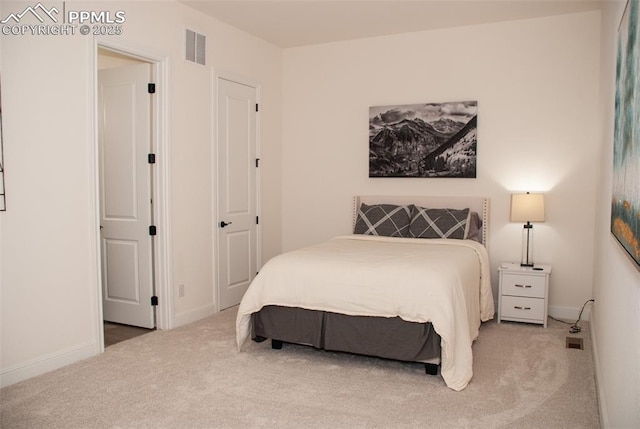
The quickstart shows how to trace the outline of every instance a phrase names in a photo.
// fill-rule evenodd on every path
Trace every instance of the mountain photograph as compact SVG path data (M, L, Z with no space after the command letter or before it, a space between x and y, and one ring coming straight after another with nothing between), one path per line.
M451 177L476 178L477 122L477 101L465 101L463 102L435 103L408 105L369 107L369 177Z

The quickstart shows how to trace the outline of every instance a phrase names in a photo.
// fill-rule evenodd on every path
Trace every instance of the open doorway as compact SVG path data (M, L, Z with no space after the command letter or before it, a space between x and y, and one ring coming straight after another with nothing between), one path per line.
M157 297L155 279L155 238L157 231L155 224L156 210L154 206L155 162L155 150L156 144L154 131L158 125L154 123L155 63L117 51L99 46L97 60L98 68L97 75L98 197L100 232L100 248L103 339L105 347L155 329Z

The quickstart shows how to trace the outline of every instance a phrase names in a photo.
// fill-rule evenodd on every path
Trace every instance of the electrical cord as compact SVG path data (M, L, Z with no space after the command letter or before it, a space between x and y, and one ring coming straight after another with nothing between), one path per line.
M596 300L592 299L588 299L584 304L579 314L578 319L574 322L570 328L570 333L577 333L581 332L581 328L579 325L580 320L581 322L581 317L584 310L586 306L589 302L593 302ZM548 317L551 319L568 325L572 323L570 322L569 322L555 318L551 316Z
M589 302L593 302L596 300L592 299L588 299L584 304L575 323L571 326L570 331L570 333L577 333L581 332L581 328L579 325L579 323L581 319L582 314L586 306Z

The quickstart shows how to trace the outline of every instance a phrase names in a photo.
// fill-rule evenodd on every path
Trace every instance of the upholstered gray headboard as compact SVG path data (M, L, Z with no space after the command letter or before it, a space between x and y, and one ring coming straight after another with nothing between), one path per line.
M369 205L378 204L415 205L430 208L440 208L463 209L468 208L472 211L477 212L482 220L482 226L481 237L483 245L488 249L489 215L489 199L485 197L444 197L422 196L402 196L392 195L382 196L360 195L353 198L353 226L355 224L359 207L363 203Z

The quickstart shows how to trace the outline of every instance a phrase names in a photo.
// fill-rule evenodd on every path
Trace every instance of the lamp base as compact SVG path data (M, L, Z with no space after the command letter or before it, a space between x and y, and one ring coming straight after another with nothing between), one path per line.
M521 267L533 267L534 263L532 262L533 256L533 226L528 221L523 227L522 250Z

